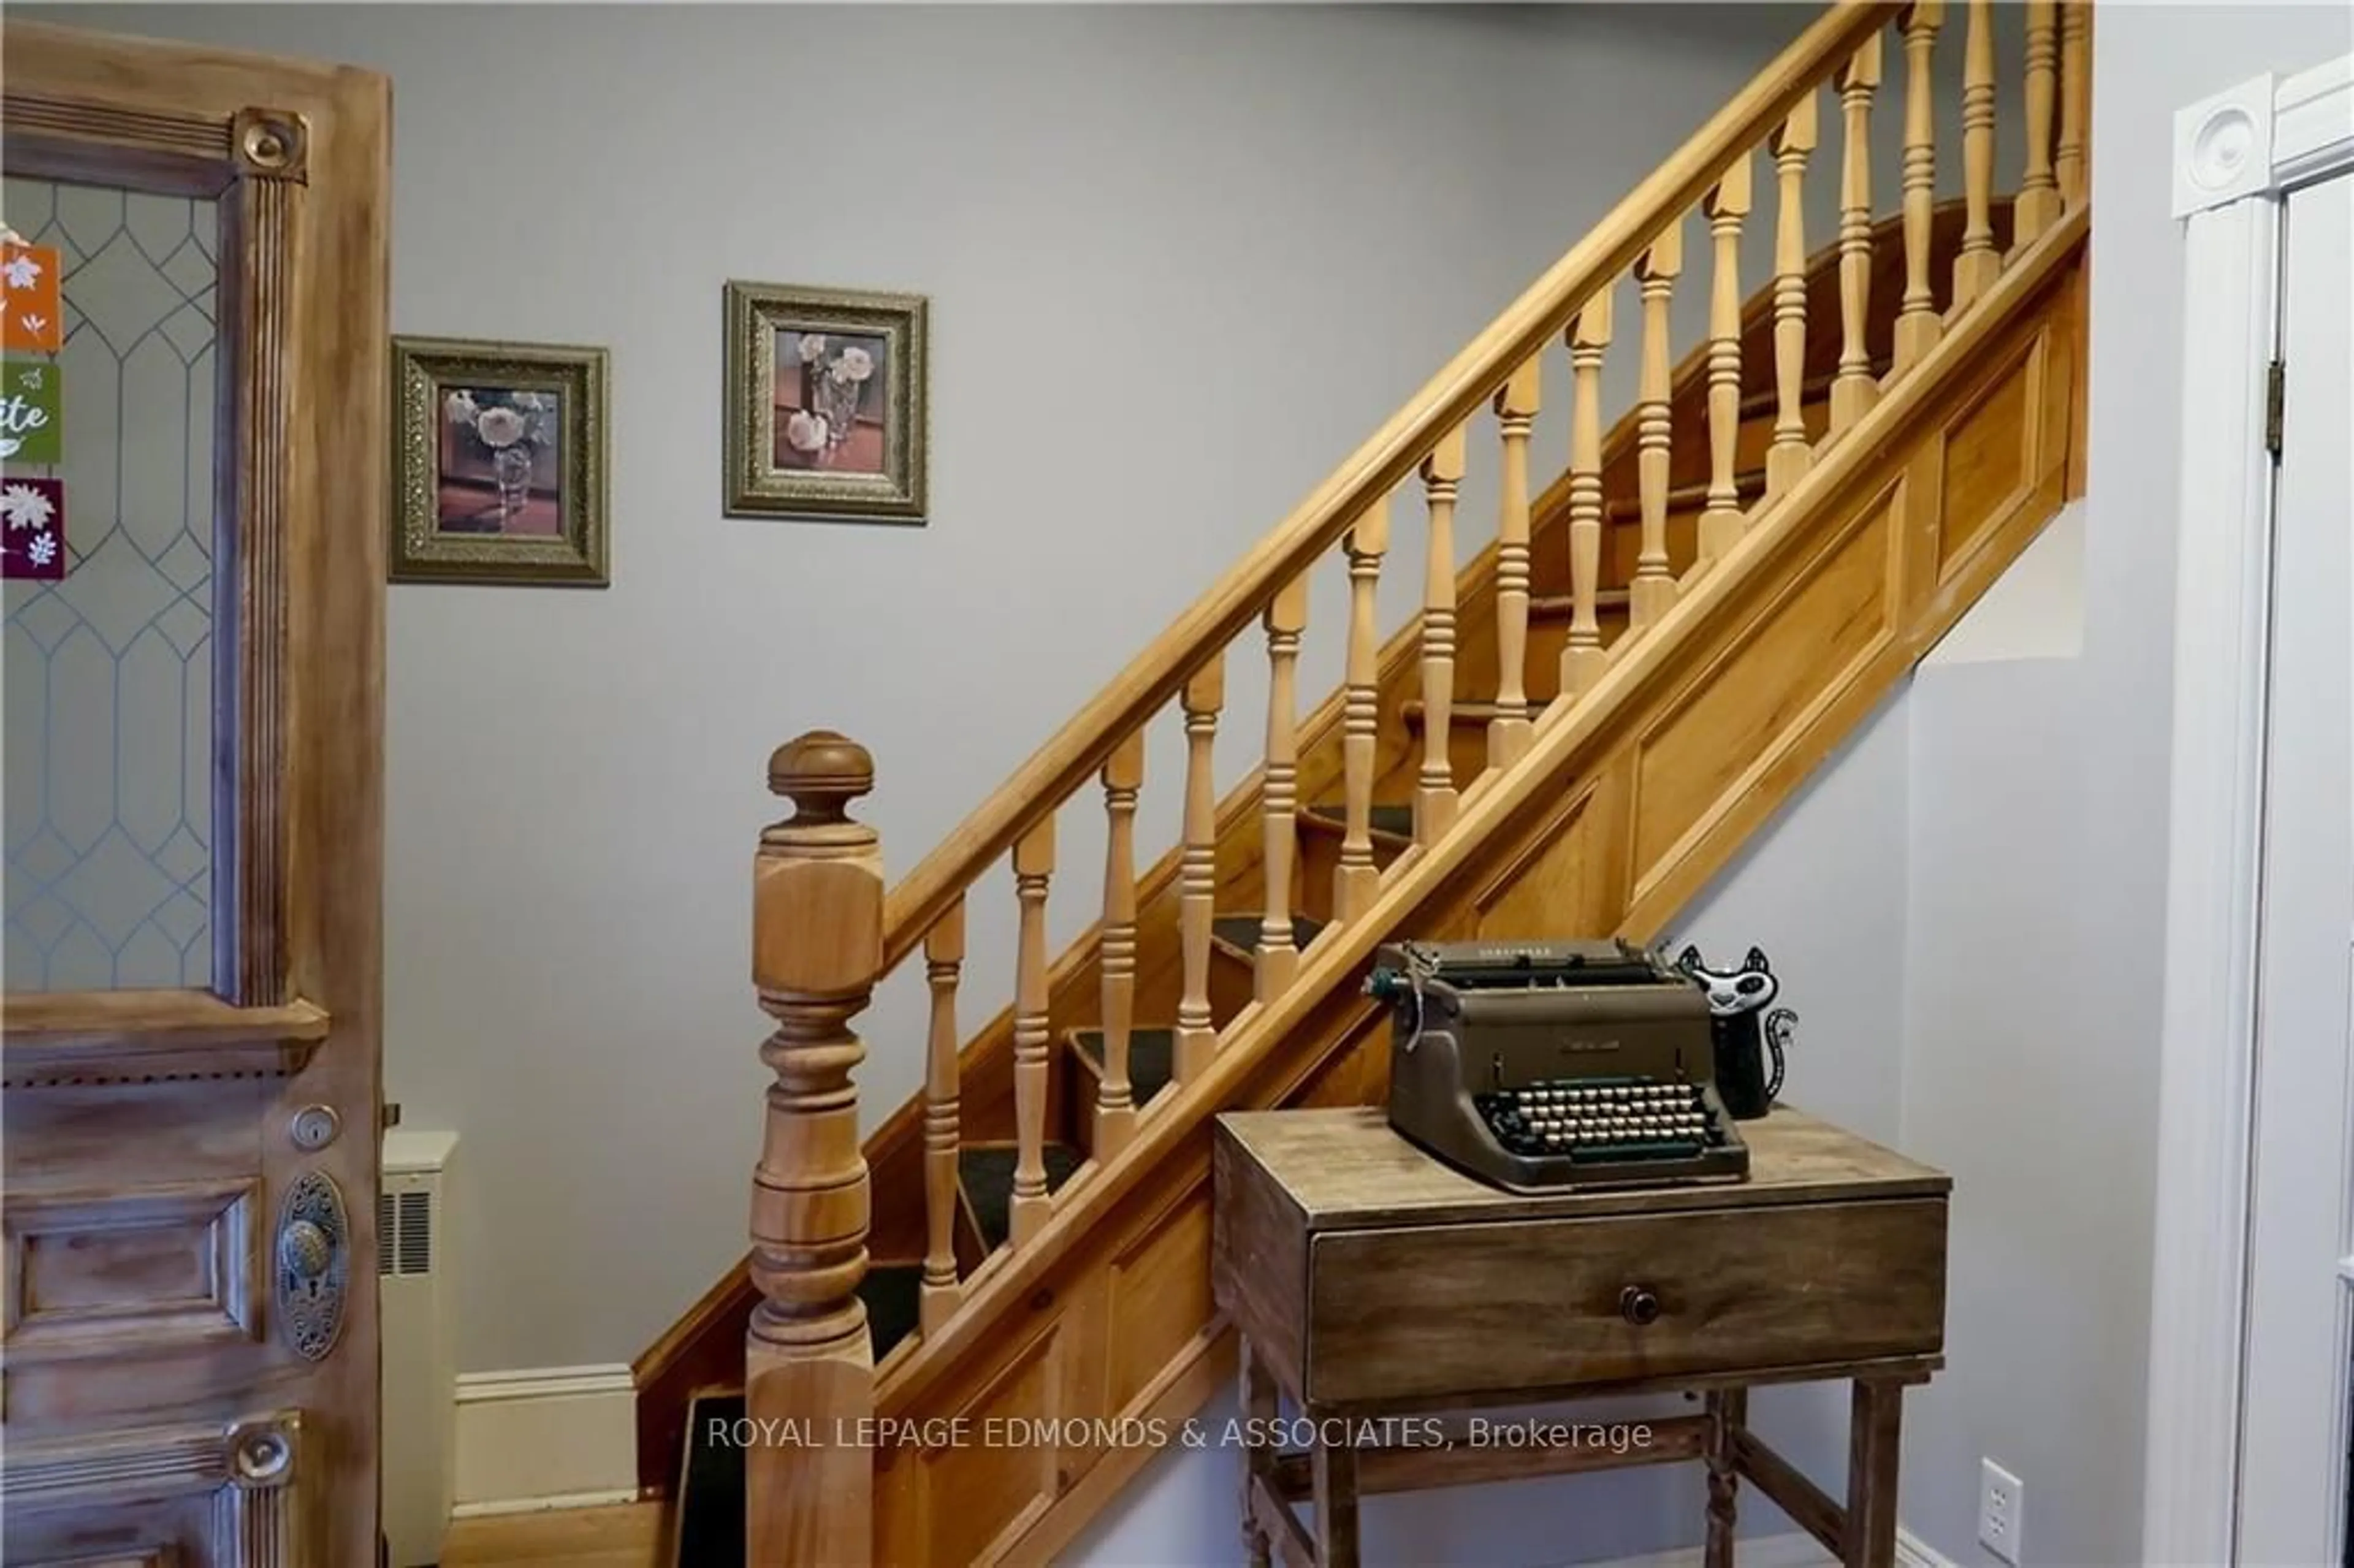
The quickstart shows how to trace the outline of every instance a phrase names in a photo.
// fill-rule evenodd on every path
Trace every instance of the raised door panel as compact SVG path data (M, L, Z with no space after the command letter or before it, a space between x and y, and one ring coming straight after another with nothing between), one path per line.
M196 1079L161 1083L84 1083L9 1087L4 1099L6 1202L0 1211L0 1381L11 1436L44 1435L51 1425L104 1419L154 1420L156 1413L235 1393L260 1381L296 1376L307 1363L281 1332L270 1266L288 1183L298 1179L301 1151L267 1134L288 1094L285 1079Z
M5 1482L6 1561L15 1568L281 1568L320 1561L297 1482L306 1457L301 1421L289 1412L235 1422L154 1427L53 1442L13 1446Z
M0 1214L7 1266L4 1349L12 1361L89 1357L260 1339L261 1256L257 1247L259 1182L242 1181L18 1199Z

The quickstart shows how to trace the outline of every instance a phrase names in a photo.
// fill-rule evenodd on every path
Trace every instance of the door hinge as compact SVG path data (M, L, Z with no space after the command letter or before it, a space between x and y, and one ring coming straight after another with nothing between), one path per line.
M2274 358L2268 366L2266 389L2265 449L2276 461L2283 454L2283 429L2285 377L2284 362Z

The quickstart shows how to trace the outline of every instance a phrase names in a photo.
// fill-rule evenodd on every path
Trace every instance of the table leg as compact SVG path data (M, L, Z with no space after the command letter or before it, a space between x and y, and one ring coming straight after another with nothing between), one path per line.
M1859 1379L1852 1387L1844 1568L1892 1568L1895 1561L1902 1402L1904 1383L1895 1381Z
M1270 1543L1267 1534L1257 1522L1254 1491L1256 1480L1271 1480L1277 1450L1270 1437L1278 1411L1276 1383L1264 1362L1256 1355L1248 1336L1239 1337L1240 1385L1238 1398L1246 1430L1245 1461L1242 1483L1242 1528L1246 1568L1270 1568Z
M1320 1429L1311 1450L1314 1518L1320 1568L1359 1568L1357 1457L1343 1423L1336 1420L1325 1424L1340 1435L1339 1442L1328 1441Z
M1705 1453L1708 1498L1704 1568L1733 1568L1737 1484L1733 1445L1734 1433L1746 1423L1746 1389L1733 1388L1709 1392L1705 1399L1710 1425Z

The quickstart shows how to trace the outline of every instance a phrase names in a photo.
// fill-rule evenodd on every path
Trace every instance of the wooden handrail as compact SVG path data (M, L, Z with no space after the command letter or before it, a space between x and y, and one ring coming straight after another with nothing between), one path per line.
M1564 329L1589 297L1611 284L1660 231L1700 200L1733 161L1758 144L1801 98L1829 79L1864 39L1903 10L1902 0L1843 0L1818 20L1623 200L1314 490L1270 533L1064 726L892 890L885 909L884 969L896 968L966 888L1098 769L1114 747L1149 721L1202 664L1216 654L1287 585L1330 550L1357 518L1411 473L1439 440L1493 397L1515 370Z

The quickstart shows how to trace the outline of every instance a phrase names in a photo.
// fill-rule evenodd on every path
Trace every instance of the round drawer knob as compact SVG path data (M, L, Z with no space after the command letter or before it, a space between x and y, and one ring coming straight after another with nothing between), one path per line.
M1619 1299L1620 1315L1630 1324L1638 1327L1647 1326L1656 1321L1661 1314L1661 1304L1656 1292L1649 1287L1630 1284L1622 1290Z

